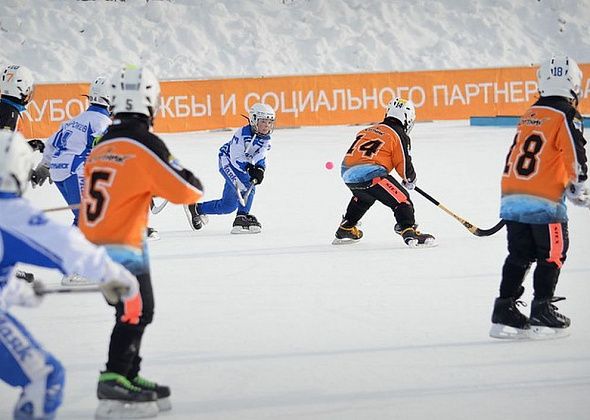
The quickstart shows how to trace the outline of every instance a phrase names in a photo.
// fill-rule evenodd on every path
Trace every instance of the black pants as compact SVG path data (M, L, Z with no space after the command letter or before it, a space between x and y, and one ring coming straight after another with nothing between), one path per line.
M377 201L392 209L395 219L402 229L409 227L415 224L414 209L407 190L394 178L390 175L382 178L377 178L370 182L359 184L346 184L354 195L349 203L345 216L345 226L350 227L355 226L373 204Z
M132 379L137 375L140 369L141 358L139 355L142 337L146 326L153 321L154 307L154 299L151 281L151 277L149 271L135 276L139 283L143 306L139 323L136 325L122 322L121 317L124 312L124 307L122 303L116 304L116 321L111 335L108 358L106 366L107 371L114 372Z
M553 297L561 267L565 261L569 243L568 228L567 223L539 224L530 224L508 221L506 223L509 254L504 263L500 288L500 297L518 297L519 290L532 263L537 262L533 277L534 297L541 299Z

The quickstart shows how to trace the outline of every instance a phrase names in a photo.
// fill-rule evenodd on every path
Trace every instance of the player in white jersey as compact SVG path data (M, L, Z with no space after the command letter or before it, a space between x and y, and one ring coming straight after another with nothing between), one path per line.
M226 181L221 199L185 206L186 215L193 230L199 230L207 220L207 214L226 214L231 213L238 209L231 233L260 233L261 225L254 215L250 214L256 186L262 183L266 166L266 156L271 147L270 142L275 120L275 111L267 104L257 103L249 110L249 124L241 128L233 135L232 139L221 147L218 155L219 171Z
M57 269L66 274L76 272L96 281L100 286L106 299L113 304L122 300L128 311L126 315L139 321L142 305L137 280L124 268L110 259L104 248L97 247L87 241L77 228L61 225L47 219L41 211L32 207L22 195L28 184L33 165L33 151L18 132L14 133L9 130L0 130L0 378L11 386L23 388L14 410L14 419L54 419L58 408L62 403L65 371L61 363L35 340L24 326L10 312L11 305L36 306L41 302L31 284L14 276L16 264L23 263Z
M35 170L34 182L42 186L46 179L56 184L68 205L76 205L80 203L84 184L84 163L92 148L95 138L104 132L111 123L109 107L111 100L108 88L108 82L106 76L100 76L91 84L88 97L90 104L89 108L74 118L63 123L58 131L49 138L46 143L43 158ZM74 218L74 225L78 225L78 208L73 208Z

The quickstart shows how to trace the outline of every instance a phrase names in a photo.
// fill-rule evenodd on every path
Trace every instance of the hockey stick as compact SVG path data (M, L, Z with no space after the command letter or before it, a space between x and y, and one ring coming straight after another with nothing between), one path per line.
M74 293L92 293L101 292L100 287L96 285L86 286L62 287L55 287L47 288L42 282L36 281L38 282L33 283L33 287L35 294L41 296L49 294Z
M75 293L89 293L102 292L99 285L95 285L82 286L66 287L53 287L47 288L45 284L40 280L35 279L33 275L28 276L26 275L31 273L20 272L24 274L16 273L15 277L19 280L24 281L32 285L34 293L38 296L42 296L48 294Z
M157 205L156 205L154 201L152 200L153 205L151 206L151 210L152 214L157 214L161 212L166 206L168 204L168 200L164 200L161 204Z
M235 188L239 203L242 205L240 206L246 206L246 204L252 191L257 183L258 182L254 179L251 184L249 188L247 189L243 195L242 194L238 186L238 182L237 179L234 183Z
M74 204L67 206L59 207L44 209L42 210L44 213L62 211L69 210L78 209L80 208L80 204Z
M441 209L454 218L458 221L473 234L480 237L486 236L490 236L494 234L500 230L505 224L505 220L500 220L496 225L489 229L481 229L462 218L450 210L423 190L416 186L414 190Z

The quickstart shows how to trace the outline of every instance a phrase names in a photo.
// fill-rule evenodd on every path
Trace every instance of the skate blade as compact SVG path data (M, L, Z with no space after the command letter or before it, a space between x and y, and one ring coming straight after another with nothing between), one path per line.
M564 338L570 335L569 329L565 328L554 328L543 326L531 326L529 334L530 339L535 340L547 340Z
M170 397L164 397L166 398L161 398L156 401L159 411L168 411L172 409L171 400L170 402Z
M131 402L116 400L99 400L99 404L95 413L95 419L114 419L149 418L156 417L159 412L158 406L155 401L145 402Z
M432 248L438 246L438 243L433 239L426 239L424 243L419 243L417 239L413 239L404 243L410 248Z
M528 339L530 338L529 334L530 330L524 329L520 329L501 324L492 324L489 334L490 337L500 339L511 339L515 340L524 339Z
M238 226L232 227L231 234L256 234L261 232L261 227L256 226L252 226L249 228L245 228Z
M96 283L84 277L77 274L72 274L74 275L67 275L62 278L61 283L64 286L84 286L96 284Z
M348 245L357 243L361 240L360 239L344 238L342 239L336 238L332 241L332 245Z

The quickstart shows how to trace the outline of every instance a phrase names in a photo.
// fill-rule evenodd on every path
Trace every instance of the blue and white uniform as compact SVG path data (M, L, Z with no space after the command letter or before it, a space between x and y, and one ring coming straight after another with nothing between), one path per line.
M49 168L51 179L56 185L69 205L80 203L84 184L84 163L92 148L95 138L104 132L111 123L108 110L104 106L90 105L88 109L76 117L62 124L59 130L47 140L42 163ZM78 209L74 209L74 225L78 225Z
M60 362L37 342L28 331L9 311L12 305L33 306L38 300L29 284L12 276L17 262L57 269L66 274L78 273L87 278L102 282L115 278L120 278L120 272L124 269L109 259L104 248L96 247L87 241L77 228L58 224L46 218L44 214L30 205L27 201L14 193L0 192L0 379L12 386L24 388L15 408L14 415L16 419L53 419L57 409L62 402L65 371Z
M236 192L236 185L241 192L246 191L251 185L250 178L246 168L248 164L257 165L266 169L266 156L271 147L271 135L254 134L251 125L246 125L235 132L231 140L221 147L218 155L219 171L226 181L221 199L198 204L198 210L200 214L228 214L238 209L238 214L248 214L252 205L256 187L254 187L244 207L239 203Z

